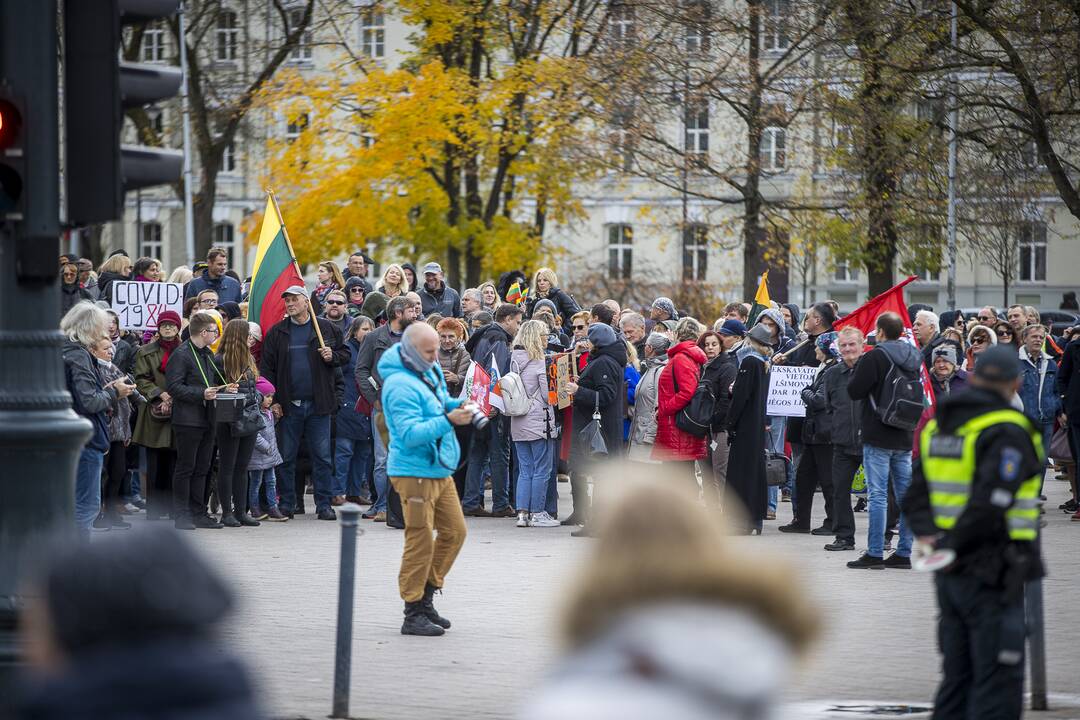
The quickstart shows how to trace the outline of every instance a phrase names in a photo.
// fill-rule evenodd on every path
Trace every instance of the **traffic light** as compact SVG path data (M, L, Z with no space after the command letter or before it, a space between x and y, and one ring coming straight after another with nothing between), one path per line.
M26 183L25 174L25 159L22 104L0 86L0 219L20 219L22 212L24 187Z
M177 182L182 168L182 155L179 151L121 144L124 110L146 105L175 96L182 80L180 68L123 62L120 55L123 26L166 19L178 13L179 0L65 0L65 74L66 192L69 224L80 225L109 221L122 218L125 191Z

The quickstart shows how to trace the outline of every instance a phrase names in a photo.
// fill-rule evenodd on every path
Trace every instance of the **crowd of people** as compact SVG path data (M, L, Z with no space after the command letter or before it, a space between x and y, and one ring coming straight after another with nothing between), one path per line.
M792 509L778 531L831 537L825 551L855 550L855 511L870 515L864 554L847 564L854 568L910 567L912 536L900 507L909 485L917 428L932 419L933 404L914 421L896 418L891 388L925 375L938 401L968 385L978 356L994 345L1014 347L1024 376L1014 402L1042 431L1046 454L1071 483L1074 498L1061 507L1080 520L1073 463L1080 427L1080 343L1050 333L1033 307L983 308L974 317L912 304L907 320L894 312L881 315L869 337L851 324L834 331L840 307L826 300L807 309L776 303L756 313L749 302L730 302L719 317L691 318L666 296L626 308L610 298L583 307L551 268L513 272L460 292L448 286L440 263L389 262L375 279L371 257L354 252L343 269L330 260L319 263L316 288L293 286L282 291L286 315L268 328L245 319L250 282L229 271L226 252L214 247L203 262L165 274L160 261L114 253L95 272L88 260L61 257L64 358L75 410L93 421L95 433L80 455L76 491L76 521L84 533L129 527L134 513L184 529L248 528L309 512L326 521L347 501L369 506L362 517L399 529L407 525L388 461L395 419L385 406L391 361L381 362L414 324L426 323L437 337L436 365L450 398L460 395L474 364L503 378L504 386L521 394L513 408L453 425L461 456L450 469L461 509L467 517L508 518L524 529L574 526L575 536L593 536L591 504L605 497L598 466L616 459L664 468L663 477L691 489L743 534L760 535L785 502ZM115 281L160 282L184 283L184 312L162 312L153 331L125 332L110 304ZM816 368L802 395L804 418L766 414L770 372L779 365ZM548 386L552 356L571 354L570 407L552 405ZM558 481L570 481L572 513L558 507ZM867 498L852 497L865 477ZM414 350L411 345L393 356L402 362ZM815 493L823 498L815 520Z

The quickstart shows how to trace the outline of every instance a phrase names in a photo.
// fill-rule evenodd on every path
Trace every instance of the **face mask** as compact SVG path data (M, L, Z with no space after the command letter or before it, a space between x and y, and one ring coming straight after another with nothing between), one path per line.
M111 361L106 359L98 358L96 358L97 362L102 366L106 367L110 365Z
M423 359L414 346L404 341L400 343L401 349L401 357L404 365L409 369L420 374L424 374L434 366L434 361L430 362Z

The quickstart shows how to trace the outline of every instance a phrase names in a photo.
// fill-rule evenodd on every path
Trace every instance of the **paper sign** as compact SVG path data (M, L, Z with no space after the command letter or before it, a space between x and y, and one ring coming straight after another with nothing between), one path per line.
M573 359L570 353L560 353L546 357L549 398L549 404L556 405L560 410L570 406L573 400L566 385L572 380L571 371L573 364Z
M766 416L805 417L806 408L800 396L801 390L810 385L819 368L804 366L773 366L769 372L769 382L766 406Z
M179 283L124 281L114 281L112 285L112 308L118 315L120 328L126 330L156 330L160 313L171 310L183 317L183 285Z

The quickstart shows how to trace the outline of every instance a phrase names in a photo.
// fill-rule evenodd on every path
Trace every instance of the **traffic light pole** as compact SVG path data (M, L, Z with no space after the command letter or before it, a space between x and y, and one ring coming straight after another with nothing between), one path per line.
M81 446L90 435L90 424L72 412L61 355L62 336L57 329L60 312L57 259L60 253L59 198L60 167L59 148L56 0L0 0L0 83L23 99L26 158L22 205L18 212L0 214L0 712L3 718L15 697L14 680L23 655L16 630L16 614L24 599L20 596L32 553L43 547L43 537L61 532L75 537L73 516L75 471Z

